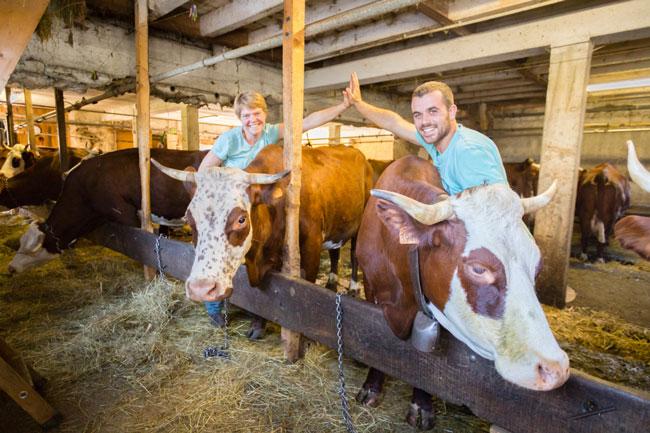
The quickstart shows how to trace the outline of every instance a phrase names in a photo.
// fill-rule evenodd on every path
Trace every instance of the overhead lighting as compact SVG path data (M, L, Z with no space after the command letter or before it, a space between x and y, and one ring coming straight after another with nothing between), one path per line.
M587 87L587 92L594 92L625 89L650 86L650 78L641 78L643 79L626 80L610 82L603 83L589 84Z

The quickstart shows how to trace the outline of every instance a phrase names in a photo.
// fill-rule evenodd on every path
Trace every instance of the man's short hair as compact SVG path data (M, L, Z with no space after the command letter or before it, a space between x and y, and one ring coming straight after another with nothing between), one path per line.
M253 109L260 108L266 113L268 113L267 105L263 95L257 92L251 91L246 91L237 95L234 102L234 108L235 114L239 119L241 111L244 108Z
M412 98L417 97L421 97L427 94L431 93L435 91L440 91L444 99L446 107L449 108L454 104L454 100L453 93L450 87L446 84L442 82L434 81L430 81L424 83L420 85L413 91Z

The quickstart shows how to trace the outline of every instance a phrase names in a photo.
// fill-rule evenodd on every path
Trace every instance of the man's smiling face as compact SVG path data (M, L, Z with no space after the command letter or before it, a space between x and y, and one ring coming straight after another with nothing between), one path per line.
M452 123L455 119L457 106L453 105L447 109L441 92L436 90L421 96L417 96L413 97L411 105L415 127L427 143L435 145L452 132Z

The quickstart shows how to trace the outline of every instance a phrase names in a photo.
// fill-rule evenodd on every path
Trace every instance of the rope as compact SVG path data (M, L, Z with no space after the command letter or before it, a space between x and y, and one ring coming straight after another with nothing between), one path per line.
M336 294L336 326L337 342L338 362L339 384L338 392L341 400L342 413L346 428L349 433L357 433L352 421L349 411L349 405L345 388L345 381L343 369L343 346L342 325L343 315L341 302L342 296L341 292Z

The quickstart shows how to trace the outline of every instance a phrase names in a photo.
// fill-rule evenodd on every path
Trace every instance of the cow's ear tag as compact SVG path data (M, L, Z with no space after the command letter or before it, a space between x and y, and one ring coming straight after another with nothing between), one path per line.
M415 245L419 244L419 240L413 230L403 226L399 231L399 238L400 244L409 245Z

